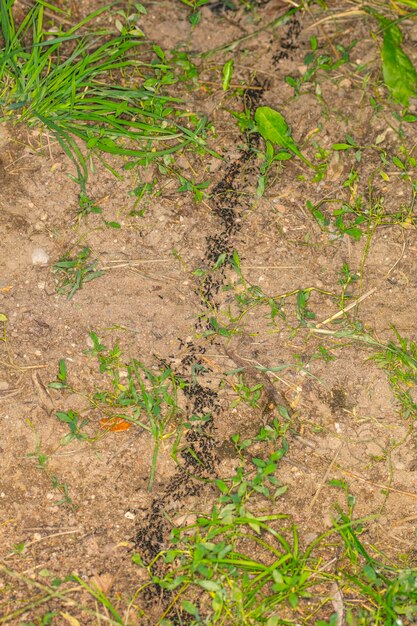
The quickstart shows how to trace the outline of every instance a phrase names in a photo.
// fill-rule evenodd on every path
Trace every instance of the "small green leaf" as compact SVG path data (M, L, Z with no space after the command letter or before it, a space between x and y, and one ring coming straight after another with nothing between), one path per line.
M136 553L132 555L132 562L142 567L145 567L145 564L140 554Z
M67 372L66 363L64 359L60 359L59 361L58 378L61 382L65 383L67 379Z
M279 150L274 157L274 160L279 161L283 161L288 160L293 157L292 156L291 153L288 152L284 150Z
M225 92L229 89L230 84L233 74L234 61L235 60L231 59L225 63L222 69L222 78L223 76L222 87Z
M226 258L226 253L223 253L219 255L212 269L215 270L219 269L225 262Z
M195 616L193 617L198 617L199 613L199 611L196 605L187 600L183 600L181 603L182 608L189 614Z
M241 263L239 254L236 249L235 251L234 249L232 259L232 264L235 269L239 272L240 272L241 267Z
M336 151L339 151L351 149L355 147L350 144L344 143L336 143L332 145L332 149Z
M214 592L218 591L220 587L219 584L214 581L208 580L202 580L197 582L197 584L207 591Z
M283 485L279 487L278 487L274 493L274 499L275 499L286 493L288 489L288 487L287 485Z
M393 156L392 158L392 162L400 169L404 171L406 171L406 168L404 164L397 156Z
M226 483L222 480L216 480L215 483L218 489L224 494L228 493L228 487Z

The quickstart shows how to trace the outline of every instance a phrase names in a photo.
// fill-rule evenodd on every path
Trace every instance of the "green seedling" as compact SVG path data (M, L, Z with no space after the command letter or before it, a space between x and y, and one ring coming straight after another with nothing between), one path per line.
M192 26L196 26L200 22L201 18L201 13L198 9L211 1L209 0L179 0L184 4L191 8L193 12L189 16L189 20Z
M272 296L264 293L261 287L251 284L246 280L242 271L240 258L236 249L228 259L226 253L219 256L216 263L220 267L229 265L238 276L238 280L224 284L224 290L230 292L235 291L238 285L239 289L234 295L233 303L228 305L226 310L216 311L216 316L208 316L203 313L200 317L210 322L211 328L203 334L207 337L216 333L224 337L230 338L241 332L243 320L248 313L257 307L266 307L270 310L265 314L265 318L271 320L269 325L276 328L278 320L282 320L290 332L296 332L301 328L307 325L308 320L314 319L315 314L308 308L307 303L312 291L316 291L328 295L335 295L329 292L311 287L303 289L295 289L289 292ZM289 299L294 297L296 298L295 310L296 318L294 325L290 322L285 306ZM192 273L203 278L201 292L204 297L204 281L209 273L205 270L197 269ZM268 370L264 368L258 368L264 371L279 371L291 366L285 365L273 370ZM220 322L221 317L226 318L228 322L226 326Z
M415 195L415 180L413 180L413 176L415 176L415 172L413 172L417 166L417 160L412 155L405 145L401 145L399 148L399 155L394 155L391 160L393 164L400 172L400 177L401 179L412 183L413 187L413 191Z
M362 155L362 147L358 146L354 138L347 134L346 137L346 141L343 143L334 143L332 146L332 150L339 151L355 150L355 158L358 163L361 161Z
M201 183L197 183L192 180L186 178L180 174L177 174L181 184L178 188L178 192L192 192L195 202L201 202L205 197L204 190L206 190L210 184L210 181L206 181Z
M152 490L156 470L156 466L160 443L167 437L171 437L173 433L166 432L168 427L174 416L180 412L177 402L177 392L178 384L171 370L167 368L156 374L151 371L138 361L133 360L128 370L130 382L138 386L137 405L147 418L148 422L139 421L139 414L137 413L138 424L152 434L154 445L148 490Z
M147 14L146 8L140 3L135 1L134 6L136 12L128 13L122 9L115 12L115 15L120 17L122 21L116 17L115 24L117 30L124 36L144 37L143 31L137 26L141 16Z
M85 247L74 257L66 256L57 261L54 265L54 271L58 277L58 281L56 289L59 294L66 296L68 300L72 298L78 290L82 288L83 284L102 276L104 272L96 269L98 261L90 258L91 252L90 248Z
M209 322L210 322L211 330L205 331L204 336L208 337L212 335L217 334L220 336L229 338L232 337L235 331L219 324L218 320L214 317L210 317Z
M26 542L20 542L16 544L15 544L12 549L13 554L21 556L23 556L25 551L26 546Z
M61 445L66 445L74 440L81 441L89 440L89 436L81 430L89 423L89 419L81 419L78 413L71 410L66 411L68 412L57 412L56 415L59 420L67 424L70 432L61 439Z
M308 301L311 295L311 291L303 290L299 290L297 294L296 311L297 318L302 326L307 325L308 321L316 318L316 314L308 308Z
M356 499L354 495L350 491L349 486L347 482L341 479L333 479L328 481L328 485L335 488L342 490L345 494L348 507L348 515L351 519L353 516L354 508L356 503Z
M96 214L102 214L102 208L98 206L82 191L79 196L79 208L78 213L81 217L85 217L91 213Z
M187 51L179 49L172 49L171 54L170 62L173 66L173 69L176 79L183 83L190 82L196 84L198 77L198 69L191 59L190 55ZM198 124L199 118L192 114L188 113L189 118Z
M54 502L54 506L67 506L72 508L76 508L72 499L69 493L69 488L67 484L63 481L59 480L55 474L50 474L51 481L52 483L52 487L61 493L61 499Z
M348 290L349 286L358 281L360 277L357 273L352 273L350 269L348 263L344 262L340 271L339 276L339 282L342 286L342 291L339 302L339 307L341 311L344 308L346 303L346 300L352 297Z
M246 134L255 131L256 125L252 117L251 113L249 109L245 108L244 112L229 111L233 117L237 120L237 125L240 131Z
M350 53L357 44L357 40L353 40L347 47L340 43L335 43L334 49L338 55L333 56L325 52L320 51L318 47L318 41L316 36L312 36L310 40L311 51L304 57L304 63L306 70L300 77L286 76L285 80L294 90L296 96L300 96L301 87L314 80L319 88L318 80L321 72L331 73L350 61Z
M157 181L156 177L150 182L143 183L141 182L137 183L135 187L130 191L129 191L128 195L134 197L135 199L133 206L130 212L129 211L129 216L134 217L143 217L146 211L146 205L140 209L137 208L139 204L146 196L153 197L151 196L156 196L160 193L154 189L156 188Z
M269 173L273 164L277 162L285 161L291 159L292 155L288 152L284 150L275 151L271 143L267 140L265 147L265 152L254 150L256 152L261 156L262 160L260 166L260 174L258 178L258 184L256 193L257 197L262 197L265 191Z
M61 389L68 389L67 376L67 370L66 363L64 359L59 359L58 369L57 380L49 383L48 387L54 389L60 390Z
M309 200L306 202L306 206L313 216L315 220L322 230L329 233L332 238L342 237L348 235L357 241L363 236L363 228L370 224L376 225L380 222L366 210L362 196L358 195L354 201L354 205L351 205L346 202L342 203L340 208L334 209L332 213L332 220L323 212L322 207L326 204L340 201L336 200L326 200L315 205Z
M234 384L234 388L238 395L238 398L232 401L230 407L233 408L238 405L241 401L245 402L249 406L253 408L258 408L259 404L258 403L262 393L263 385L261 384L257 384L253 386L250 386L245 383L242 375L239 375L238 382Z
M397 330L393 328L394 333L397 341L390 341L384 346L380 344L382 349L375 353L371 358L382 369L386 371L395 396L400 404L402 412L405 418L417 419L417 403L412 393L417 384L417 344L413 341L401 336Z
M56 474L52 473L49 468L50 457L41 451L40 442L38 439L35 451L28 454L28 458L34 458L37 462L36 469L41 470L48 478L52 484L52 488L60 494L61 498L53 503L58 506L66 506L75 509L76 507L69 493L69 489L68 484L58 478ZM62 440L60 445L63 445Z

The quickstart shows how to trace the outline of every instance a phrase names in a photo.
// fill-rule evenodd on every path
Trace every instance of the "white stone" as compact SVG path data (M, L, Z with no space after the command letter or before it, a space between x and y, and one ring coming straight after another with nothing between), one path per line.
M49 255L44 249L40 248L35 248L32 253L32 264L35 266L45 266L48 264L49 260Z

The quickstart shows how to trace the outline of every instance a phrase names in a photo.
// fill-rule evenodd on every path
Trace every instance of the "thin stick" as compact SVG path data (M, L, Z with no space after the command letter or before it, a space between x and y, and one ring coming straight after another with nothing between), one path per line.
M268 266L246 265L241 265L241 268L246 270L247 269L259 269L263 270L272 269L300 269L304 266L292 265L288 265Z
M164 259L159 258L155 259L132 259L127 261L124 259L115 259L107 261L109 263L122 263L121 267L128 265L144 264L149 263L168 263L172 262L172 259Z
M321 19L315 22L306 28L306 31L310 30L320 25L329 21L334 21L340 19L349 18L353 16L358 16L369 15L365 11L358 9L352 9L344 12L336 13Z
M13 390L3 395L4 394L0 394L0 401L3 401L7 399L16 395L17 395L23 391L23 388L20 388Z
M28 370L33 369L38 369L47 368L47 364L32 365L24 366L20 366L13 363L10 363L0 360L0 365L3 365L12 369L16 369L20 371Z
M79 528L74 530L69 530L51 534L52 535L46 535L38 539L36 539L30 542L26 542L25 544L25 548L26 548L40 542L64 535L73 534L80 532ZM5 557L7 559L17 555L15 554L17 553L12 552Z
M11 613L0 617L0 624L4 624L11 621L26 611L30 609L45 603L50 599L57 598L80 610L84 611L89 615L96 617L97 613L88 607L69 597L69 593L78 592L82 589L81 585L60 591L56 589L52 589L46 585L41 584L27 576L21 574L0 563L0 572L13 578L17 579L28 586L36 588L47 595L32 601L27 602L23 605L16 609ZM100 617L109 624L118 624L113 619L101 614Z
M403 239L402 249L399 257L384 276L384 280L388 278L391 273L399 263L403 257L405 252L406 247L406 243L404 235L402 228L401 231Z
M314 331L322 326L327 324L341 317L348 311L356 306L361 302L377 291L377 288L375 287L363 295L354 302L345 307L332 316L323 321L319 323L313 328L309 329Z
M343 473L349 476L362 482L364 482L376 487L392 492L411 497L417 499L417 493L410 492L398 489L377 483L369 480L361 476L351 472L349 470L345 470L339 467L338 469Z
M342 448L342 444L341 443L335 454L332 460L325 473L325 474L316 491L308 508L310 511L313 509L314 505L318 498L326 482L333 467Z

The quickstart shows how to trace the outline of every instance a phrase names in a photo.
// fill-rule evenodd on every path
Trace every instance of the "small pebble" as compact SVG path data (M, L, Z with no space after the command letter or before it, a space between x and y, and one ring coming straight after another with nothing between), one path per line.
M32 264L35 266L44 266L48 264L49 260L49 255L46 251L41 248L35 248L32 253Z
M135 518L135 514L130 511L127 511L124 515L125 518L130 520L134 520Z
M340 81L339 86L343 89L349 89L352 85L351 81L347 78L345 78Z

